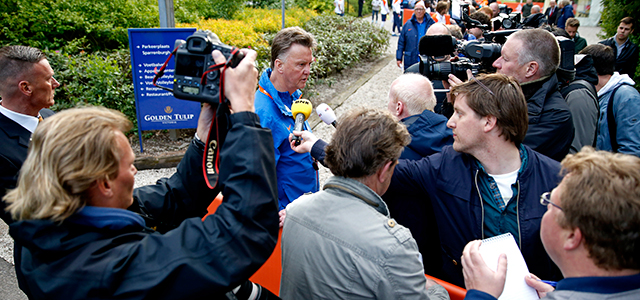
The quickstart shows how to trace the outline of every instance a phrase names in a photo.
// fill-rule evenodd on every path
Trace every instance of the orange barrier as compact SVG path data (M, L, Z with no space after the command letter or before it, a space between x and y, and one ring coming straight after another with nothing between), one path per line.
M403 25L412 17L414 9L409 9L405 8L404 10L403 8L403 19L402 23Z
M426 274L425 275L426 277L435 281L439 284L443 286L448 292L451 300L463 300L466 295L466 290L456 285L450 283L431 276Z
M276 295L279 295L280 285L280 281L282 270L282 256L281 243L282 229L279 229L278 240L274 251L269 258L263 265L250 279L250 281L259 284ZM425 274L426 277L434 280L445 288L449 293L451 300L463 300L466 294L466 290L462 288L447 282ZM222 196L218 195L208 208L209 214L213 214L217 208L222 202Z

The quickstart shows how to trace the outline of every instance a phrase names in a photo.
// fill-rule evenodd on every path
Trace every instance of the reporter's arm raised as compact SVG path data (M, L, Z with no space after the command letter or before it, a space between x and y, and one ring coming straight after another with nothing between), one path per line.
M244 54L244 58L240 62L236 68L228 68L225 72L225 96L229 99L230 105L231 113L236 113L246 111L255 112L254 104L255 94L258 78L258 72L254 65L257 54L254 50L242 49L240 51ZM209 104L204 104L201 111L198 123L197 134L200 139L207 139L211 123L215 114L215 112ZM214 61L218 64L227 62L224 56L219 50L214 50L212 54Z

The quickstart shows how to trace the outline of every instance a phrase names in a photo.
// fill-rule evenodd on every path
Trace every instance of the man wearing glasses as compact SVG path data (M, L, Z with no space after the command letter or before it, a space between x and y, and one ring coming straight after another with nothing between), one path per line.
M398 67L401 67L404 59L404 69L405 69L414 64L419 62L419 58L418 47L420 38L425 35L428 28L436 22L428 15L426 15L426 8L423 1L418 1L415 6L414 13L410 20L402 26L402 31L399 37L397 46L396 57Z
M416 161L401 160L396 168L387 194L412 192L428 195L434 210L440 236L445 280L463 286L464 282L460 260L465 245L472 240L488 238L509 232L515 237L530 270L545 279L556 280L561 278L560 272L545 252L540 239L540 221L546 209L538 203L541 194L554 188L560 180L560 167L559 163L534 151L523 143L528 126L527 119L527 105L518 82L514 78L499 74L492 74L475 78L451 88L451 96L455 112L446 125L453 130L454 146L447 146L440 152Z
M542 219L540 234L545 250L560 269L565 277L555 287L542 281L535 275L524 277L527 284L535 288L542 299L640 299L640 244L637 239L640 231L640 159L631 155L615 154L603 151L595 151L589 147L576 154L567 156L561 164L566 175L557 188L541 195L540 202L548 208ZM495 299L499 297L505 284L507 259L504 255L500 258L496 272L492 271L483 261L478 251L481 241L473 241L466 246L462 259L466 286L469 290L465 299Z

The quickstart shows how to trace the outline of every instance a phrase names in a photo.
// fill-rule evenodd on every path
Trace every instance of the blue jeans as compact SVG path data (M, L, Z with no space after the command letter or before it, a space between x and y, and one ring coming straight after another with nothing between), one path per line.
M379 11L372 11L372 22L375 21L379 20L378 19L378 17ZM374 18L375 16L375 20Z

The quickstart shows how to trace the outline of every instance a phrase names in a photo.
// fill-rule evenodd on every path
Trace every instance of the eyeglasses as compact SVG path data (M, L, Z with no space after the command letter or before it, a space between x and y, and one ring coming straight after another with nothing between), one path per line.
M495 96L495 94L485 85L481 82L474 77L476 76L471 76L471 79L484 89L486 91L493 96Z
M414 9L414 11L425 11L425 9L421 8L418 8Z
M550 199L551 192L544 192L540 197L540 204L546 206L549 204L561 210L563 209L558 205L552 202Z

